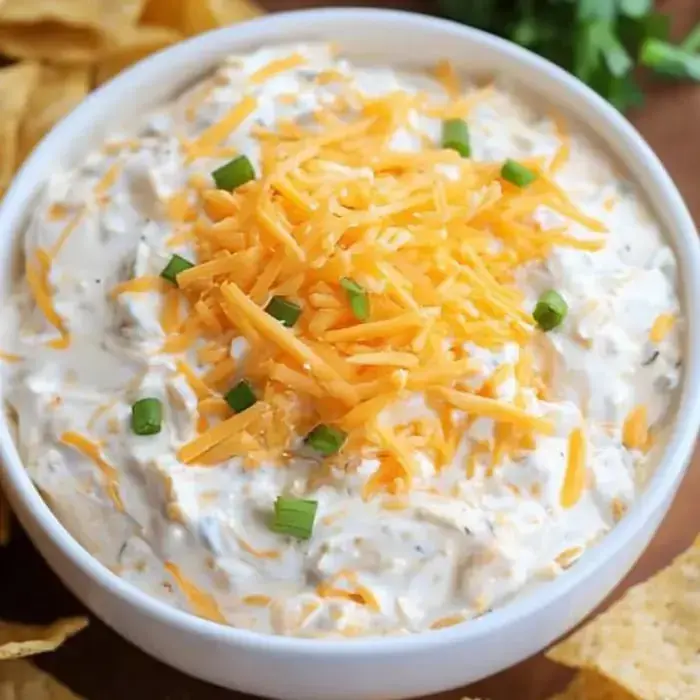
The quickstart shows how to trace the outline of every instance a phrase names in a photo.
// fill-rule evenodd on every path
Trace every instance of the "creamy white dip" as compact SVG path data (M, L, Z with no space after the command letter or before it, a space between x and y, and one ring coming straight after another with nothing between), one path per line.
M467 424L449 463L438 470L429 454L415 448L413 485L393 508L382 495L363 499L363 489L379 463L373 455L344 453L353 470L335 466L319 479L319 461L291 447L285 464L248 464L238 457L216 465L182 464L176 453L196 435L198 399L178 363L183 359L202 377L210 368L197 359L203 341L181 353L161 353L165 337L160 321L164 297L158 290L111 295L116 285L135 277L159 274L173 253L197 260L186 232L191 223L174 222L168 205L178 193L213 185L209 173L231 157L189 157L185 147L248 95L257 98L257 108L220 144L232 154L243 153L260 168L261 129L273 131L288 120L307 127L316 112L350 88L362 97L423 91L440 101L446 97L442 85L422 75L403 75L392 69L354 66L321 44L269 49L227 59L215 74L95 150L76 169L51 173L24 234L24 254L32 262L40 251L53 251L46 285L70 345L62 349L47 344L61 337L21 279L5 313L0 350L19 357L3 363L3 397L17 424L17 443L29 474L63 524L100 562L144 591L179 608L260 632L301 636L409 633L477 617L536 583L557 576L617 522L644 486L646 454L623 444L624 423L635 407L644 406L652 436L666 419L681 370L679 339L683 324L676 288L676 260L631 184L618 176L608 158L577 132L570 137L570 155L555 180L581 212L605 224L604 249L592 252L556 245L546 260L522 266L516 277L528 315L542 292L555 288L569 304L567 320L551 333L532 333L537 367L547 368L548 401L529 389L523 394L527 410L554 422L553 435L537 435L533 449L507 456L491 469L495 422L484 417ZM479 95L468 115L473 161L540 158L548 165L566 142L550 114L534 110L510 90L498 88ZM311 539L302 541L270 531L268 519L279 494L317 500L318 510ZM587 446L584 490L573 507L562 506L571 431L584 425ZM511 341L498 349L471 344L466 351L480 366L465 382L476 390L503 364L517 365L522 349ZM412 130L397 129L389 147L408 154L440 141L441 119L411 114ZM393 427L436 416L421 392L404 391L376 420ZM143 395L161 399L166 414L160 434L136 436L130 428L131 405ZM533 215L544 230L562 229L573 237L591 238L582 225L544 206ZM304 62L254 84L249 78L258 70L293 53L302 55ZM512 375L495 389L496 398L513 403L519 386ZM230 355L244 368L249 345L241 336L230 343ZM96 445L96 460L65 438L78 433ZM650 341L655 322L664 314L675 319L671 330ZM434 165L434 177L455 181L461 171ZM357 169L356 178L374 178L372 167ZM364 280L370 291L384 293L380 281Z

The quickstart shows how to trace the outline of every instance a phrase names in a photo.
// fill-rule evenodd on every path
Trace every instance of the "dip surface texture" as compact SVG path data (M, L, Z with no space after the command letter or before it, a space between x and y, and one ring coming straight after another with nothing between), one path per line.
M231 57L211 76L94 151L75 170L52 172L24 235L24 270L2 326L3 397L16 422L18 447L34 482L67 529L108 568L153 596L201 617L270 634L332 637L420 632L465 621L566 570L622 517L643 487L680 377L682 320L673 254L637 194L600 151L553 113L538 113L506 87L461 85L448 65L440 65L434 77L350 64L324 45L302 45ZM540 296L552 289L565 301L566 317L545 333L532 318ZM170 281L160 275L175 253L187 262ZM245 184L245 162L216 170L242 154L251 162L256 176Z

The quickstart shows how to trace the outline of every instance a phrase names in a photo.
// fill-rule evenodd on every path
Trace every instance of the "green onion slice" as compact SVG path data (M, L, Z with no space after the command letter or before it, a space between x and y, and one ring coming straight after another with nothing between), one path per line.
M319 424L309 433L305 439L305 443L321 455L326 456L330 456L336 453L341 449L347 438L347 434L342 430L323 424Z
M340 280L340 285L347 293L349 303L354 316L361 321L365 321L369 320L370 314L370 305L368 293L363 287L350 278L345 277Z
M527 187L537 179L537 174L528 168L514 160L508 159L502 167L501 173L501 177L505 180L521 188Z
M651 38L645 41L640 52L640 62L645 66L661 74L675 78L700 80L700 55L691 52L663 41Z
M143 398L133 404L132 408L131 423L132 430L135 434L143 436L152 435L160 433L162 426L162 404L160 400L156 398Z
M568 311L568 305L561 295L556 290L548 290L541 295L536 305L532 316L540 328L544 331L549 331L559 326L564 320Z
M233 159L212 172L212 176L217 188L223 190L232 191L250 181L254 180L256 176L255 171L251 162L244 154Z
M160 276L175 285L177 285L177 275L182 272L195 266L194 264L182 257L176 254L174 254L169 261L165 268L161 271Z
M463 119L451 119L443 122L442 137L442 144L444 148L453 150L457 152L463 157L468 158L471 154L470 137L468 125Z
M301 314L301 307L297 304L281 296L274 296L265 308L266 312L281 322L285 327L290 328L294 326Z
M231 408L237 413L239 413L251 407L257 402L257 398L250 383L246 380L241 380L236 386L226 393L224 398Z
M299 499L278 497L275 502L273 519L270 528L275 532L292 536L301 539L309 539L311 536L318 505L317 501L308 499Z

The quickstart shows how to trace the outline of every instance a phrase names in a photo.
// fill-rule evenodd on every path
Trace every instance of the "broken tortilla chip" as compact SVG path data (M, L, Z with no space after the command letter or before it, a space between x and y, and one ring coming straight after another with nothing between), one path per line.
M632 588L608 610L561 643L550 649L546 656L552 660L570 667L591 669L612 680L635 696L647 700L666 700L673 698L688 700L700 700L700 551L700 536L693 546L665 569L646 582Z
M635 700L634 696L627 692L611 681L591 671L580 671L563 692L554 696L549 700Z
M184 33L190 36L235 23L251 19L259 16L263 13L262 9L250 0L187 0L183 7L182 29Z
M54 21L67 26L95 28L99 30L106 28L110 31L114 28L135 23L142 12L146 0L4 0L0 5L0 23L35 24L47 21Z
M0 662L0 698L8 700L80 700L82 699L58 681L29 662L20 660Z
M0 621L0 662L12 659L34 655L55 650L70 637L76 634L88 625L88 619L84 617L72 617L58 620L50 625L27 625L19 623ZM0 698L4 697L0 693Z
M0 24L0 52L18 59L45 60L60 64L88 63L95 60L103 47L104 41L91 30L84 28L67 27L54 22L45 22L33 25L22 25Z
M141 16L139 20L139 25L166 27L181 32L183 31L183 21L185 5L189 0L147 0Z
M20 126L30 99L39 78L40 68L38 64L30 63L21 63L0 69L0 197L8 185L18 165L18 139Z
M20 162L24 160L33 148L50 129L76 106L89 92L90 72L87 67L77 66L58 66L42 65L37 85L30 99L19 133L18 157Z
M123 29L135 23L142 12L145 0L63 0L4 0L0 5L0 51L16 58L43 60L59 64L89 62L95 60L109 36L118 36Z
M97 64L95 81L98 86L105 82L121 71L145 57L184 38L180 33L170 28L151 26L137 26L127 28L121 32L118 38L103 54Z
M11 513L9 505L1 490L0 492L0 546L5 546L10 542L11 528Z

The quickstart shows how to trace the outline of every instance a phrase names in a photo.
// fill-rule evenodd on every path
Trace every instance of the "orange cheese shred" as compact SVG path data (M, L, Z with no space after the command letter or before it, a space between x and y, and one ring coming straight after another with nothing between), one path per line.
M16 363L22 361L24 358L20 355L3 351L0 350L0 360L9 363Z
M88 438L75 431L67 431L61 435L61 442L75 449L91 460L98 468L102 474L106 482L106 489L116 509L120 512L124 512L124 506L119 491L119 474L115 467L108 463L102 455L99 445Z
M625 447L632 450L646 450L649 443L649 434L647 408L645 405L638 405L631 410L624 421L622 433L622 440Z
M250 96L246 96L236 105L232 108L218 121L206 129L193 143L189 145L190 156L207 155L236 129L254 111L257 106L257 100Z
M573 507L580 499L586 485L586 470L587 450L585 434L582 428L576 428L569 434L567 463L565 475L560 496L561 506L566 509Z
M49 283L50 259L47 253L41 249L37 249L36 260L32 262L28 257L25 272L28 285L37 306L50 324L54 326L61 336L62 343L58 345L52 344L55 348L60 349L68 346L70 338L62 319L55 309Z
M163 278L156 276L143 276L124 281L118 284L110 290L110 297L115 298L126 293L144 293L152 291L161 292L168 291L169 284Z
M450 389L439 388L434 391L455 407L471 415L489 418L497 422L510 423L544 434L548 435L553 433L554 427L550 420L532 415L512 404L502 401Z
M265 408L264 402L258 402L254 406L219 423L181 447L178 451L178 459L187 464L191 463L208 451L232 437L237 437L237 433L245 428L261 414Z
M298 53L294 53L289 56L273 60L250 75L249 79L250 83L257 85L261 84L273 77L283 72L305 65L306 61L305 57Z
M675 316L669 313L665 313L659 315L655 320L652 326L649 336L651 342L657 344L662 342L668 335L672 329L675 323Z
M168 560L164 565L165 569L172 576L191 607L193 612L198 616L222 624L226 624L226 620L219 608L214 597L199 588L188 578L183 574L179 566Z

